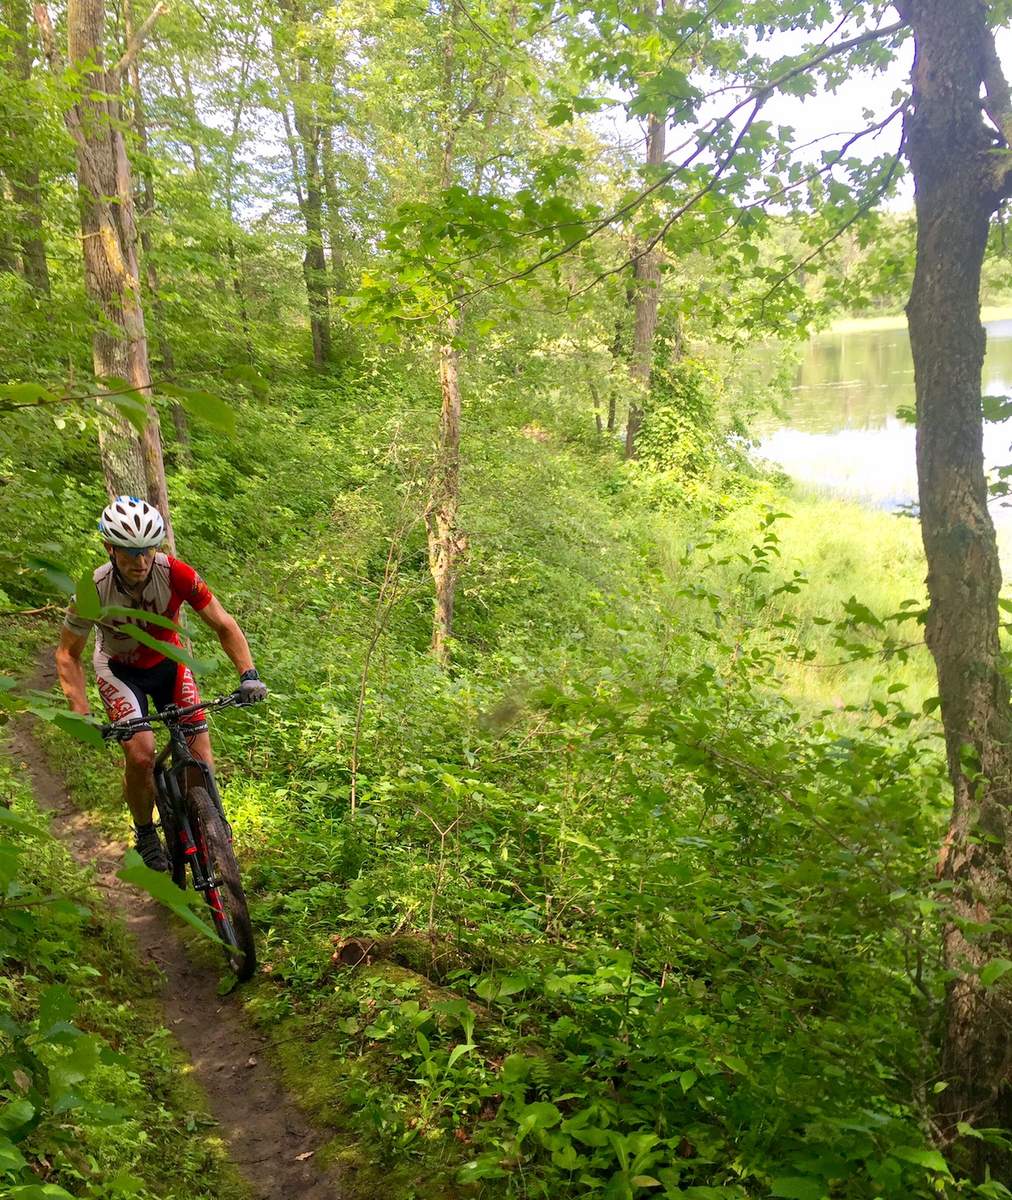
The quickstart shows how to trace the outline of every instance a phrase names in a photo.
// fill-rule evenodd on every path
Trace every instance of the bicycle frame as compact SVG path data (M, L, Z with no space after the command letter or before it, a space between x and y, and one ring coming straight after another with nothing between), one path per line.
M193 770L199 771L203 784L224 820L225 815L212 770L208 764L192 754L181 726L177 724L171 727L169 740L156 758L154 769L155 786L158 794L168 799L174 812L183 812L182 803L189 773ZM171 766L165 765L171 756Z
M240 876L231 846L231 833L211 764L193 755L182 719L193 714L242 705L239 692L184 707L170 705L154 715L131 718L102 727L105 737L120 741L154 722L165 723L170 737L157 755L153 769L156 801L170 861L172 880L184 890L188 864L194 890L203 894L214 915L214 922L228 962L242 982L250 978L256 966L256 949Z

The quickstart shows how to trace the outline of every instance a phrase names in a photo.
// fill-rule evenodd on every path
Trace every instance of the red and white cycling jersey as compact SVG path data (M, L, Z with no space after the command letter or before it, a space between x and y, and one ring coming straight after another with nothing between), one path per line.
M65 620L66 627L83 638L97 625L94 660L98 689L111 721L147 715L147 699L150 695L159 711L169 704L185 706L201 702L191 670L123 631L123 627L132 623L158 642L181 647L178 632L137 618L108 616L96 620L80 617L70 605ZM121 588L111 561L95 570L93 577L102 605L139 609L176 620L183 602L200 612L214 597L194 568L165 554L157 554L150 573L138 597ZM194 713L184 721L193 734L207 728L203 712Z
M159 552L155 558L150 574L138 596L132 595L121 587L111 560L94 571L93 578L102 605L139 609L176 620L183 602L187 603L196 611L202 611L214 598L204 581L190 565ZM178 647L182 644L176 631L131 617L104 617L97 621L79 616L71 605L66 613L65 627L85 638L93 626L97 626L97 650L113 661L139 668L152 667L163 661L166 656L123 632L124 625L135 624L153 639Z

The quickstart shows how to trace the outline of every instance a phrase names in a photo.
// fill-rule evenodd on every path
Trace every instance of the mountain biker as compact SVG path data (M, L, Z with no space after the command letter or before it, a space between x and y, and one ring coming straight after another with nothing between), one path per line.
M182 604L187 602L214 632L240 676L240 703L253 703L267 698L267 686L259 679L244 633L192 567L157 550L165 538L165 523L159 511L144 500L122 495L106 506L97 525L110 560L95 570L93 577L101 605L144 610L175 621ZM182 706L201 702L191 670L127 633L121 627L133 623L158 642L180 647L178 632L155 623L140 623L138 618L108 615L96 620L81 616L69 605L55 657L60 683L72 712L89 714L82 654L92 627L98 625L93 659L99 692L111 722L148 715L148 697L159 711L171 704ZM134 824L135 845L148 867L167 871L166 855L153 821L155 739L149 725L122 739L125 756L124 791ZM200 710L183 720L186 737L194 756L213 764L205 714Z

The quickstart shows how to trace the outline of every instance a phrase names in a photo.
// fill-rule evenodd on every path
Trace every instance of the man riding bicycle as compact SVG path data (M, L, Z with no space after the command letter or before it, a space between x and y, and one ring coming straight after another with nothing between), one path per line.
M97 524L110 560L92 574L101 605L140 609L175 621L183 602L188 603L214 632L240 676L240 703L251 703L267 698L267 689L254 668L248 642L234 618L227 613L192 567L157 550L166 536L162 515L144 500L120 495L105 508ZM181 647L177 631L138 619L107 616L96 621L80 616L70 604L55 657L60 683L72 711L86 715L90 712L81 657L92 627L98 625L93 659L99 692L111 722L147 716L149 696L159 712L171 704L182 706L201 702L191 669L125 633L121 627L133 623L159 642ZM122 740L125 756L124 794L134 822L135 845L148 867L167 871L167 858L153 820L155 739L149 725ZM199 711L184 719L187 741L194 756L212 765L212 753L204 713Z

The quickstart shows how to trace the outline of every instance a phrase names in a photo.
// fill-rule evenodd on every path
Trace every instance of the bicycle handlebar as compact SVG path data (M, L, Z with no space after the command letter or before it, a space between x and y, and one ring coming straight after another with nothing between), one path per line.
M213 700L182 707L171 705L160 711L150 715L126 719L106 724L101 727L102 737L110 741L123 731L135 731L156 721L161 722L170 727L179 723L185 717L195 712L237 706L244 707L248 706L239 699L241 693L237 690L226 696L221 696Z

